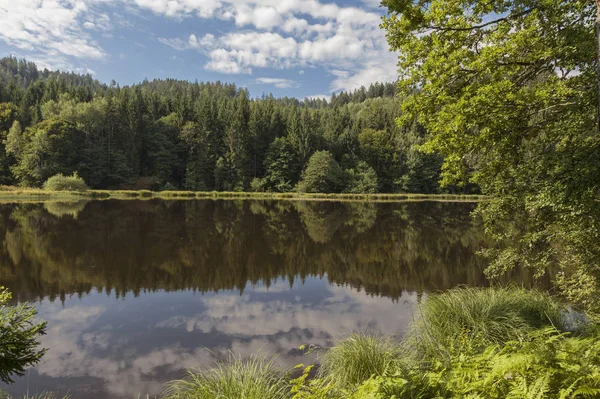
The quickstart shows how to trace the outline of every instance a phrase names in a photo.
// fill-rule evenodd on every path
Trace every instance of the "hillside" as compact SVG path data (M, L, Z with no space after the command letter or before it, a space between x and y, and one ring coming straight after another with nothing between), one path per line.
M313 99L275 98L271 95L253 99L245 89L221 82L203 83L167 79L148 81L122 88L116 82L106 85L87 75L44 70L40 72L34 63L14 58L2 58L0 64L0 183L39 187L50 177L58 173L69 174L77 171L92 188L137 188L235 191L246 190L293 191L299 185L304 191L351 192L401 192L432 193L441 192L438 181L442 160L439 156L422 154L414 147L422 142L426 133L417 123L408 129L400 129L394 121L401 113L394 83L376 83L351 93L341 92L327 100Z

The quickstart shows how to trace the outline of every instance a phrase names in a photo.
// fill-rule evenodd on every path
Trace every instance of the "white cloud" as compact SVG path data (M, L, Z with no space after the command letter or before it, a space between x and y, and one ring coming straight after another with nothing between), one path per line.
M362 0L362 3L369 7L373 8L377 8L381 7L381 0Z
M335 77L330 86L330 91L352 90L376 81L393 81L397 78L396 56L390 53L384 33L379 27L380 19L379 14L354 7L341 7L335 4L325 4L315 0L222 0L223 7L215 11L220 18L232 20L239 27L253 26L256 30L228 33L211 39L201 46L193 46L181 39L160 39L164 43L179 50L198 49L209 57L204 68L222 73L237 74L251 74L257 68L289 69L299 67L321 67L331 71ZM310 22L304 16L311 16Z
M218 0L131 0L139 7L150 10L158 14L162 14L173 17L174 16L183 16L187 14L195 14L202 18L209 18L213 16L216 10L222 7L223 4Z
M295 88L299 87L298 82L292 80L279 78L260 77L256 79L256 83L263 84L273 85L277 88L285 89L286 88Z
M106 55L103 49L92 39L86 30L107 30L110 26L110 18L105 14L100 14L95 11L86 0L72 0L68 1L48 0L11 0L2 2L0 9L0 40L21 50L30 51L35 50L48 57L56 57L67 56L81 58L101 59Z
M345 72L335 75L329 91L350 90L375 81L394 80L396 76L396 58L389 53L385 35L379 27L380 14L372 9L344 6L312 0L0 0L0 39L28 58L45 62L50 68L59 66L63 69L73 69L73 62L88 59L94 61L106 58L108 54L94 38L95 34L110 38L114 26L129 29L133 26L122 13L137 13L144 10L170 18L212 18L230 22L239 28L219 35L208 34L196 36L195 32L186 37L158 38L160 42L180 51L189 50L201 51L208 58L204 65L206 69L228 74L252 74L256 68L282 69L316 67ZM362 0L368 7L377 5L378 0Z

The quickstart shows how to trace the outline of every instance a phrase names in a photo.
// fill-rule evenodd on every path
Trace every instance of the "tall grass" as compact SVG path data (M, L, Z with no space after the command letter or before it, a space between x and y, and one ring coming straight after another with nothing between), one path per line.
M355 333L345 339L337 342L335 346L319 356L320 366L318 372L318 377L323 378L335 385L342 388L350 388L364 382L374 375L381 376L399 366L401 346L390 336L369 335L361 333Z
M273 359L268 359L258 356L253 356L247 359L243 359L230 355L229 362L217 364L215 368L196 371L189 371L188 378L172 382L163 396L166 399L288 399L292 397L289 382L286 374L277 370L273 363Z
M522 340L532 331L547 326L553 326L560 330L565 330L566 309L547 293L516 287L506 287L504 288L458 288L432 296L423 303L420 309L420 316L413 324L405 341L405 346L418 358L425 359L445 357L451 352L461 352L476 351L488 345L501 344L513 340Z

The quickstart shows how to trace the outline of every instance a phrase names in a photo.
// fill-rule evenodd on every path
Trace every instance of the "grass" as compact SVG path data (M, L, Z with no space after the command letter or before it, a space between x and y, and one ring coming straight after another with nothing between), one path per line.
M420 309L420 316L413 324L405 341L405 345L415 358L447 357L452 352L457 353L476 351L485 346L504 343L513 340L521 340L534 330L549 326L553 326L560 330L565 330L566 310L561 304L547 293L518 287L492 288L464 288L455 289L432 296L423 303Z
M0 199L78 199L82 198L99 199L149 199L153 198L172 199L258 199L340 201L400 202L413 201L450 201L475 202L487 199L487 197L479 195L437 194L428 195L424 194L332 194L297 193L295 192L283 193L259 192L217 192L171 191L127 190L98 190L76 191L56 191L32 188L7 186L0 186Z
M26 394L18 398L27 399L70 399L70 395L62 396L58 396L56 393L52 392L41 392L43 393L33 394ZM7 394L3 394L5 393L0 392L0 399L18 399L15 397L10 396Z
M268 360L259 356L254 356L247 359L241 359L231 355L228 362L218 364L215 368L189 372L188 378L172 382L163 396L166 399L288 399L292 397L289 382L287 375L277 370L273 363L273 359Z
M334 385L343 388L350 388L362 383L373 376L381 376L398 366L402 346L390 336L369 335L361 333L355 333L347 338L336 343L334 347L325 352L319 357L320 365L318 372L318 377L323 378Z
M431 296L424 301L408 335L400 342L389 336L355 333L337 342L335 346L319 356L320 366L315 377L305 374L299 379L290 380L290 373L277 370L272 359L256 356L244 360L231 355L228 361L211 368L188 372L187 378L171 382L161 398L168 399L322 399L344 398L359 399L382 398L479 397L508 397L506 393L528 392L514 397L558 397L532 395L532 390L540 383L542 393L551 388L561 393L560 397L569 397L576 387L591 393L590 397L600 396L597 331L590 339L564 335L566 308L547 293L512 286L500 288L457 288ZM36 396L31 399L56 399L52 396Z

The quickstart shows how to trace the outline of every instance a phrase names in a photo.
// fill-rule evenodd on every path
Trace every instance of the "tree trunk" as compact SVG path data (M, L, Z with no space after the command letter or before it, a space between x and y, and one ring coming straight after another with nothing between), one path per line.
M600 133L600 0L595 0L597 8L597 13L595 27L597 47L597 58L596 62L597 62L596 68L597 76L598 94L597 105L597 128Z

